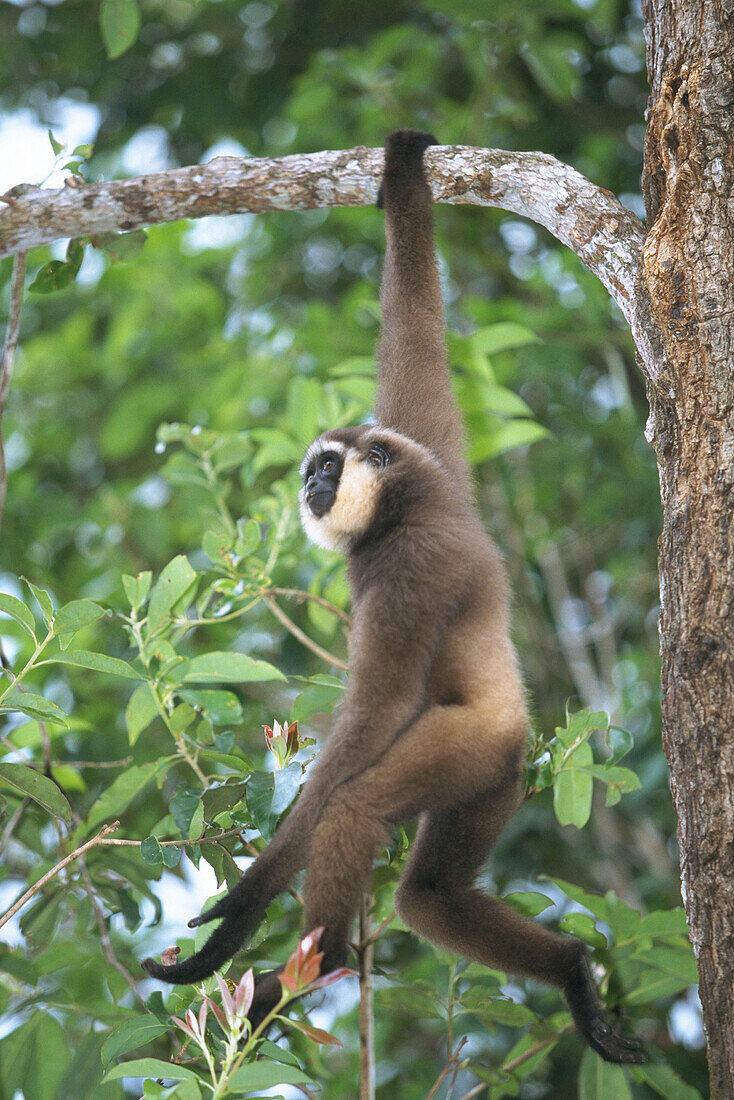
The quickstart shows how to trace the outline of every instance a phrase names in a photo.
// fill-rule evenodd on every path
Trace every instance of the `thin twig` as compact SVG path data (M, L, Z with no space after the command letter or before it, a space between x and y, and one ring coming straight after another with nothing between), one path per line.
M52 878L66 866L92 847L101 846L124 846L140 848L142 841L109 837L108 834L119 827L119 821L104 827L97 835L62 860L40 879L4 914L0 918L0 928L36 893ZM182 840L158 841L161 847L183 847L213 843L217 843L225 838L242 834L241 828L233 828L214 835Z
M511 1061L502 1065L501 1069L503 1073L510 1073L548 1046L556 1042L560 1036L566 1033L574 1031L574 1024L568 1024L553 1035L547 1039L543 1040L531 1047Z
M79 769L105 769L123 767L128 766L132 761L132 755L125 758L113 761L60 760L53 760L49 761L50 768L67 767Z
M488 1082L481 1082L475 1086L467 1093L459 1099L461 1100L473 1100L489 1087Z
M140 993L134 978L116 956L107 928L103 911L98 900L92 881L87 868L84 856L79 859L80 872L83 882L94 912L104 953L108 963L118 971L141 1005L145 1006L145 1000Z
M372 930L366 939L360 939L359 943L355 945L356 950L360 951L375 943L382 933L392 922L398 913L394 909L373 931Z
M0 853L3 852L17 825L23 816L28 806L32 800L26 796L21 802L8 821L0 839Z
M284 598L292 598L299 602L310 601L324 608L332 613L343 622L348 629L351 629L352 621L349 615L344 611L323 597L308 592L300 589L286 588L274 586L267 589L266 592L275 596L280 596Z
M1 424L13 371L19 334L25 270L26 253L22 252L17 254L14 261L11 282L8 322L0 367L0 525L1 525L7 489L7 475L3 437Z
M374 993L372 975L374 956L374 942L371 938L371 925L370 912L371 898L366 892L362 898L359 916L359 933L360 947L358 951L360 999L359 1006L360 1072L359 1100L375 1100L375 1056L374 1033Z
M261 598L265 604L288 631L314 653L333 666L346 670L348 667L346 663L323 648L306 635L286 614L273 599L264 593Z
M456 1072L463 1067L464 1063L459 1061L459 1055L467 1041L467 1037L463 1037L459 1042L452 1054L449 1057L445 1065L427 1096L424 1100L432 1100L436 1095L441 1084L450 1073Z
M42 889L44 885L57 875L62 870L81 856L90 849L101 844L110 843L106 839L110 833L119 828L119 820L104 826L97 835L65 857L43 876L24 894L14 904L9 910L0 917L0 927L7 923L31 898Z

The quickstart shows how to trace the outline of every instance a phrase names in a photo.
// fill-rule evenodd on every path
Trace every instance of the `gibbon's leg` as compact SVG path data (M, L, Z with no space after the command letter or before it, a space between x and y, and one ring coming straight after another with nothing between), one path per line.
M306 873L303 927L306 932L318 927L324 927L319 949L323 952L321 973L326 974L347 964L351 927L362 896L370 882L377 844L389 840L390 830L379 818L375 807L360 802L365 793L362 780L353 780L324 808L310 844ZM274 1007L281 995L281 987L278 978L279 970L258 976L250 1019L253 1028Z
M435 706L419 718L375 763L341 785L322 809L310 841L306 870L304 931L323 926L321 972L325 974L346 963L350 931L361 897L370 880L376 846L388 840L393 826L433 806L447 806L467 790L476 794L493 784L510 782L514 789L519 779L519 762L525 737L525 723L510 752L504 749L499 735L492 739L497 750L493 752L485 731L490 725L484 711L458 706ZM277 970L260 976L250 1017L254 1027L274 1006L281 994Z
M396 906L404 922L420 935L443 948L491 967L541 980L563 989L576 1025L584 1039L603 1059L618 1063L646 1061L646 1057L637 1044L614 1032L602 1005L589 966L585 946L575 937L561 937L518 913L498 899L488 896L474 887L475 876L506 822L518 806L520 785L512 781L499 791L476 797L473 801L428 813L422 817L417 837L396 894Z
M174 984L192 983L208 976L229 961L255 929L270 902L287 888L294 875L306 865L312 838L322 812L339 786L373 766L392 745L400 741L420 711L433 639L428 628L407 639L392 637L383 628L381 649L369 656L369 671L361 667L367 659L357 649L352 666L352 684L338 726L320 752L297 803L270 842L232 890L207 911L189 922L189 927L197 927L215 919L224 918L199 952L169 967L149 958L142 960L143 969L160 980ZM355 625L353 633L366 632L376 617L362 612L363 626ZM433 635L441 630L441 619L434 617ZM423 621L422 609L416 609L415 621Z

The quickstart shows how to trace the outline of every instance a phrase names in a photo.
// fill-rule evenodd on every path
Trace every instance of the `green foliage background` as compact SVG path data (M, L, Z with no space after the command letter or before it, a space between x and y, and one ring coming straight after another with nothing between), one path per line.
M240 825L267 837L275 821L261 724L298 716L302 735L322 736L336 670L298 641L261 597L269 588L300 589L346 608L343 568L337 558L307 546L296 521L297 464L305 444L328 424L360 420L369 404L383 230L379 211L351 209L238 217L152 228L142 251L123 262L89 247L78 280L53 293L27 297L17 367L3 424L10 473L0 549L1 589L26 604L1 603L3 654L16 675L35 653L26 613L39 640L47 636L43 610L21 578L50 594L54 609L72 605L22 682L39 703L10 692L2 701L3 909L70 849L118 816L121 838L186 840ZM377 1096L426 1097L459 1035L467 1034L466 1067L437 1094L459 1098L484 1079L488 1096L691 1097L706 1090L700 1034L684 1045L669 1021L696 1014L690 953L681 935L674 824L659 733L655 544L660 514L654 457L644 440L645 398L626 325L600 285L543 231L499 211L441 207L436 218L457 387L468 419L481 508L505 553L516 593L515 623L537 728L531 799L507 831L487 873L490 885L538 913L537 887L557 905L548 915L599 948L611 1002L620 1002L654 1054L645 1073L604 1068L566 1031L560 996L539 986L503 980L419 944L394 922L376 944ZM543 150L562 158L637 208L645 99L644 52L638 6L616 1L415 0L349 5L328 0L140 0L137 38L128 12L116 12L133 44L111 60L109 17L91 0L31 3L0 5L0 97L5 111L26 107L53 129L62 97L97 105L101 122L92 158L77 169L91 179L123 175L125 149L150 150L149 170L198 161L227 139L255 156L377 144L398 124L432 129L442 142ZM181 847L98 847L58 876L23 909L0 953L0 1000L6 1017L0 1049L0 1100L138 1096L140 1087L102 1080L101 1045L114 1034L105 1059L172 1055L182 1037L155 1025L196 997L192 989L162 995L140 979L137 959L168 942L158 926L168 876L191 876L200 857L231 881L244 847L232 836L218 844ZM356 992L336 986L324 1016L345 1047L322 1051L296 1033L287 1042L328 1099L357 1095L358 1059ZM296 943L300 907L285 896L241 963L261 968L285 961ZM279 595L271 599L320 647L345 657L344 625L324 606ZM580 788L568 770L566 705L606 710L632 736L582 733ZM378 863L374 921L386 917L403 852L400 840ZM640 783L597 788L587 825L593 767L615 767L621 741ZM196 661L208 654L244 653L288 678L274 679L216 657L207 680ZM30 795L18 765L50 770L54 782ZM145 604L133 578L149 571L157 604ZM29 258L31 277L60 251L37 250ZM141 1007L111 957L132 975L149 1008ZM196 1097L199 1086L182 1080L174 1095ZM145 1096L170 1095L150 1080ZM10 262L0 265L7 300Z

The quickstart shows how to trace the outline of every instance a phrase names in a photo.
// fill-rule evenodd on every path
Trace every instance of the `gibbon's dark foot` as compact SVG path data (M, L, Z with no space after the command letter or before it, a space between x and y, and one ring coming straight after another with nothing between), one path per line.
M648 1057L636 1041L627 1039L613 1029L608 1015L599 998L596 983L593 977L586 951L582 950L572 964L565 983L564 992L576 1027L589 1046L605 1061L618 1064L647 1062Z
M401 129L393 132L387 136L385 144L386 156L386 170L394 170L404 167L409 169L411 176L421 163L425 149L438 143L433 134L412 129ZM376 204L377 208L382 209L384 205L384 197L383 184L381 184L378 193Z

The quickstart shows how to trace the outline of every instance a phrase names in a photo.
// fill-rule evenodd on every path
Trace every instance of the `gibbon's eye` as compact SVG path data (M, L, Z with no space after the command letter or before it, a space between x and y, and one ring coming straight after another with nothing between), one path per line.
M328 475L336 470L336 464L332 459L327 459L322 466L322 472Z
M367 457L367 461L376 468L382 468L388 464L389 460L388 452L381 445L375 445L370 448Z

